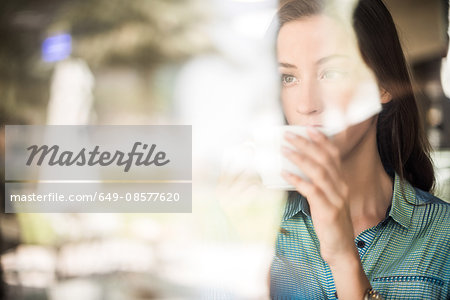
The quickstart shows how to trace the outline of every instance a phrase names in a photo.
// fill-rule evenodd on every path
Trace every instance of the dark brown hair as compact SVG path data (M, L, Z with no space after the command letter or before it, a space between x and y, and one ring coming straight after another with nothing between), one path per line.
M430 157L430 146L424 131L412 86L405 58L401 47L396 29L391 15L381 0L360 0L356 5L353 15L353 24L362 58L373 71L378 81L379 86L386 90L392 96L392 100L384 105L378 117L377 128L377 144L380 157L386 170L394 170L402 179L406 179L412 185L425 191L433 191L435 179L433 167ZM282 1L278 12L279 28L288 22L309 16L326 13L326 9L333 5L335 1L319 0L290 0Z

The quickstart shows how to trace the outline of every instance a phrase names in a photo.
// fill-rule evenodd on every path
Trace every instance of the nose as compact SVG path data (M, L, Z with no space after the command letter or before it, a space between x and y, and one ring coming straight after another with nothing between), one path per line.
M312 80L308 82L303 82L298 88L298 92L296 102L296 112L302 115L309 116L320 114L323 110L323 104L321 100L320 91L317 86Z

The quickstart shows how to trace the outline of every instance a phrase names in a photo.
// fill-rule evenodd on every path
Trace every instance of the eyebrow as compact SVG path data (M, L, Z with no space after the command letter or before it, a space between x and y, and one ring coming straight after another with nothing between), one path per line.
M341 55L335 54L337 55L332 55L324 57L320 59L315 62L316 65L323 64L331 60L338 59L348 59L349 57L345 55ZM296 70L297 66L296 65L284 62L279 62L279 66L289 68L295 68Z

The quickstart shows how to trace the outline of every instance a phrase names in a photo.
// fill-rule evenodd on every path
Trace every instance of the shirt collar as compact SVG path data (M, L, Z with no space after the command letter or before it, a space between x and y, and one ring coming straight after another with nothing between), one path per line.
M415 204L417 204L415 190L408 181L402 180L396 172L394 176L393 197L388 216L407 229L411 225ZM310 215L310 210L308 202L304 196L295 191L289 191L288 196L287 203L283 217L283 220L288 220L300 212L304 213L308 218Z

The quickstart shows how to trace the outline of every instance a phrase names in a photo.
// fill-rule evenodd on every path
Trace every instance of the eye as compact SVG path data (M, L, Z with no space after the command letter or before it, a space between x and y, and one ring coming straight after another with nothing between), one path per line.
M295 76L287 74L282 74L281 77L281 79L283 86L287 86L285 87L291 86L298 83L298 79Z
M320 76L320 79L332 80L339 79L346 77L348 74L348 72L340 70L326 70L328 71L324 71Z

